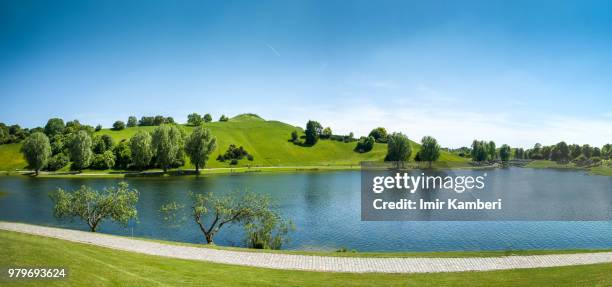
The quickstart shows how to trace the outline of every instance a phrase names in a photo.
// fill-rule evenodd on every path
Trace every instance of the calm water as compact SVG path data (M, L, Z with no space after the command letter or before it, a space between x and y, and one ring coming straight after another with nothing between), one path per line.
M139 222L124 228L105 221L99 232L196 243L204 242L203 237L196 225L189 220L178 227L167 227L158 211L161 205L170 201L176 201L188 204L188 191L213 191L217 193L246 189L256 192L270 194L280 206L283 214L294 221L296 229L291 235L291 242L284 248L291 249L320 250L331 250L343 247L365 251L435 251L470 250L612 248L612 222L361 222L360 217L360 173L355 171L347 172L213 176L194 178L127 178L130 185L140 191L140 199L138 203ZM59 187L72 190L83 184L99 188L117 183L120 179L62 179L1 176L0 181L0 190L8 194L0 199L0 220L23 222L87 230L86 224L78 221L57 221L52 215L52 203L47 193ZM582 172L512 168L487 171L498 180L495 188L512 188L512 180L536 178L548 183L541 188L559 189L559 193L595 188L612 193L612 177L590 176ZM233 227L221 231L214 239L218 245L243 246L241 228ZM532 195L537 197L537 190L533 190Z

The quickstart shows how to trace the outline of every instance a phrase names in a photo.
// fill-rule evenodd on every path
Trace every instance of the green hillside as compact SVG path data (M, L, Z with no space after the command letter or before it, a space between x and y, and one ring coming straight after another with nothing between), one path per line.
M373 161L382 160L386 153L386 145L376 143L372 151L361 154L353 151L356 142L346 143L330 140L320 140L315 146L307 147L296 145L289 141L291 132L295 130L303 132L302 128L277 121L267 121L254 115L244 114L235 117L226 122L212 122L204 124L217 139L218 146L208 162L206 167L228 167L229 163L216 161L217 155L225 152L230 144L244 147L254 158L253 162L244 159L239 162L238 166L300 166L323 165L357 165L361 161ZM17 168L23 169L26 165L18 152L20 144L0 146L0 170L9 170ZM135 127L117 131L105 129L95 133L98 134L107 134L112 136L116 141L127 140L139 130L153 131L154 125L145 127ZM440 161L464 162L465 159L443 151ZM419 145L413 143L413 156L420 149ZM189 133L194 128L190 126L181 126ZM186 168L193 168L188 161Z

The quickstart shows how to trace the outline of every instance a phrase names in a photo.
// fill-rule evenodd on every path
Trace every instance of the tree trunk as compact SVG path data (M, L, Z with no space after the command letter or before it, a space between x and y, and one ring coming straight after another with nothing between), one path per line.
M199 164L196 163L195 165L196 173L200 172L199 171Z
M206 235L205 233L205 238L207 242L207 244L213 244L213 237L211 233L207 233Z
M38 176L39 174L39 170L37 169L35 169L35 175Z

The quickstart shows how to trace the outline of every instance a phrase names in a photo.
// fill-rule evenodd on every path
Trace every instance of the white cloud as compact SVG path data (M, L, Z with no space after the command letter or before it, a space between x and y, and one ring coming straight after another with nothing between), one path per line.
M370 103L361 102L347 105L341 107L333 106L300 107L292 109L289 117L284 113L280 119L295 125L303 126L307 120L314 119L320 122L325 126L331 126L334 133L347 134L352 131L358 136L368 134L371 129L382 126L391 132L395 131L405 133L412 139L418 141L422 136L429 135L436 137L443 146L448 147L470 146L472 139L493 140L500 145L505 143L517 147L531 147L537 142L547 145L556 143L563 140L569 143L588 144L598 146L612 142L612 119L599 120L548 115L527 119L523 115L510 112L463 112L454 110L450 108L434 108L405 103L396 103L392 106L385 107ZM309 118L302 117L307 114Z

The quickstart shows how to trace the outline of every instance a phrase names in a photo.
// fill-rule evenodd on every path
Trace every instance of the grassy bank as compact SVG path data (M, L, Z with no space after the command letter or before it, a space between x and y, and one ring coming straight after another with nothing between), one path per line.
M227 122L212 122L204 124L217 139L218 147L206 164L209 168L227 168L231 166L226 162L216 161L217 155L224 153L230 144L243 147L254 157L254 161L240 160L237 167L306 166L344 166L357 165L362 161L378 161L383 160L386 153L386 144L376 144L371 152L359 153L354 151L357 142L346 143L332 140L320 140L316 145L309 147L294 144L289 140L292 131L296 130L302 134L304 129L277 121L267 121L257 117L248 115L241 115L231 119ZM0 170L26 169L26 163L19 151L21 144L11 144L7 145L0 145ZM104 129L94 134L100 135L108 134L117 142L128 139L140 130L152 131L155 127L150 126L129 128L119 131ZM456 162L466 162L467 160L458 156L443 151L439 161ZM413 156L420 150L420 146L413 142ZM188 160L183 168L192 170L193 166ZM193 126L183 126L187 133L191 133Z
M0 232L0 266L65 267L69 269L69 278L64 280L46 281L0 281L2 286L63 286L67 285L90 286L115 286L119 285L140 286L157 286L161 285L184 286L288 286L373 286L377 285L392 286L533 286L543 286L555 281L555 286L607 286L612 284L612 278L609 274L612 264L603 264L554 268L524 269L503 271L420 274L357 274L290 271L236 266L184 260L138 254L54 239L3 231Z
M602 165L590 168L579 167L572 163L560 164L554 161L546 160L535 160L526 165L525 167L530 168L546 168L559 169L582 170L586 171L591 174L607 176L612 176L612 166Z

